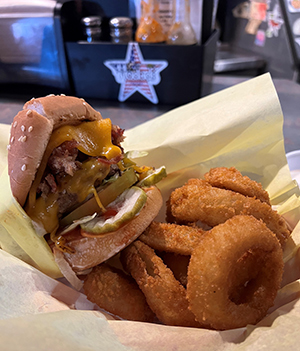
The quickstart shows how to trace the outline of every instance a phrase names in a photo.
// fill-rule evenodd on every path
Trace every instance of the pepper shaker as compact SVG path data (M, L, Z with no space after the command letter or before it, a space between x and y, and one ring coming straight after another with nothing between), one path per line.
M126 17L115 17L111 19L109 23L110 27L110 33L111 39L113 43L127 43L131 41L132 39L132 32L133 22L130 18Z
M82 18L81 22L83 26L84 32L85 37L88 42L99 41L101 37L101 30L102 18L99 16L88 16L90 17L86 17Z

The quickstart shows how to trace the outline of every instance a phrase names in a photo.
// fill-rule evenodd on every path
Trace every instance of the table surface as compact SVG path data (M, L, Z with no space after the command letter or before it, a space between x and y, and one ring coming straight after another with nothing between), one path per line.
M141 104L110 102L99 101L91 99L86 99L94 108L100 111L104 118L111 118L113 122L126 130L156 117L175 107L173 106L153 105L149 103ZM300 149L300 85L292 81L281 79L274 79L274 84L279 97L284 117L284 121L283 130L285 142L285 148L287 153L291 151ZM22 109L24 102L33 97L31 90L26 93L19 93L10 94L8 93L0 95L0 123L10 124L14 116ZM220 76L216 75L213 80L212 93L219 91L249 79L249 77Z

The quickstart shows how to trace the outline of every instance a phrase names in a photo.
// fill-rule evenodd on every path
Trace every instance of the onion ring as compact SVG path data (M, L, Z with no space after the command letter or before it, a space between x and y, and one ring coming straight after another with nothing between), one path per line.
M264 190L261 184L253 180L246 176L243 176L236 168L232 167L229 168L223 167L212 168L212 169L204 175L205 180L210 184L215 187L221 188L234 191L243 195L256 198L270 205L270 201L268 191Z
M193 314L188 308L188 302L186 298L186 290L174 277L172 272L163 262L161 258L157 256L153 249L139 240L137 240L121 252L121 261L124 267L132 276L136 281L143 292L150 307L160 321L167 325L193 327L199 326Z
M110 266L110 265L104 263L93 268L92 272L88 274L84 282L84 290L89 300L97 305L104 310L120 318L128 320L147 322L155 322L155 315L150 309L143 294L140 290L135 281L121 270Z
M235 192L211 186L207 181L200 179L190 179L185 185L180 188L175 189L171 194L169 201L169 210L176 221L183 222L195 222L200 221L212 227L224 222L228 219L240 214L247 215L251 215L258 219L262 219L270 230L275 233L282 247L290 235L290 232L284 219L268 205L254 198L245 196Z
M266 226L263 222L258 220L251 216L238 215L215 227L211 231L204 235L192 253L188 270L187 296L190 308L199 322L218 330L222 330L243 327L249 324L255 324L262 319L273 304L282 279L283 265L282 250L277 238Z
M196 245L199 239L205 232L204 230L196 226L187 226L175 224L166 223L152 222L148 228L143 232L139 239L151 247L156 250L162 251L171 252L183 255L190 255L192 251Z

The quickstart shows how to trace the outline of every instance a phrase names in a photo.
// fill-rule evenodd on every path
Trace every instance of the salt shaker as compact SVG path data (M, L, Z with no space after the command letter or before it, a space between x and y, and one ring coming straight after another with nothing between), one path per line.
M115 17L111 19L109 23L110 27L110 33L111 39L113 43L127 43L131 41L132 39L132 32L133 22L130 18L126 17Z
M101 30L102 18L99 16L88 16L90 17L86 17L82 18L81 22L83 26L84 30L84 34L86 39L88 42L99 41L101 37Z

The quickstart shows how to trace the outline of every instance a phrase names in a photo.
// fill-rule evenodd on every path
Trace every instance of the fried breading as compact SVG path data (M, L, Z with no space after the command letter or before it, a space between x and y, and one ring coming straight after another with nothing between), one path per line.
M266 203L263 203L259 200L232 191L211 186L208 182L202 179L191 179L183 186L173 191L170 197L169 202L170 211L173 217L180 222L195 222L200 221L212 227L224 222L233 216L241 214L254 216L255 218L263 220L269 229L275 233L282 247L290 235L290 232L284 219Z
M130 276L126 275L123 271L110 266L104 263L93 268L92 272L87 275L84 284L84 290L89 300L96 304L101 308L110 313L123 319L136 321L151 322L155 321L155 316L149 307L143 294L134 280Z
M236 168L232 167L229 168L223 167L212 168L212 169L204 175L205 180L209 182L212 186L229 190L231 190L246 196L257 198L257 199L270 205L270 200L268 192L264 190L261 184L253 180L246 176L243 176Z
M265 316L269 308L273 305L283 275L283 254L278 240L272 231L270 231L262 221L256 219L252 216L242 215L237 215L212 229L208 234L203 236L198 245L192 253L188 269L187 290L187 297L190 303L189 307L199 321L207 324L215 329L222 330L244 327L248 324L255 324Z
M188 308L188 302L186 298L186 290L175 278L172 272L164 263L161 258L157 256L154 250L142 242L137 240L121 252L121 260L125 268L134 278L145 295L150 308L154 311L159 320L164 324L176 326L199 326L193 314Z
M193 249L201 236L206 231L196 226L190 226L174 224L166 223L152 222L150 226L143 232L139 239L153 248L160 251L172 252L183 255L190 255Z

